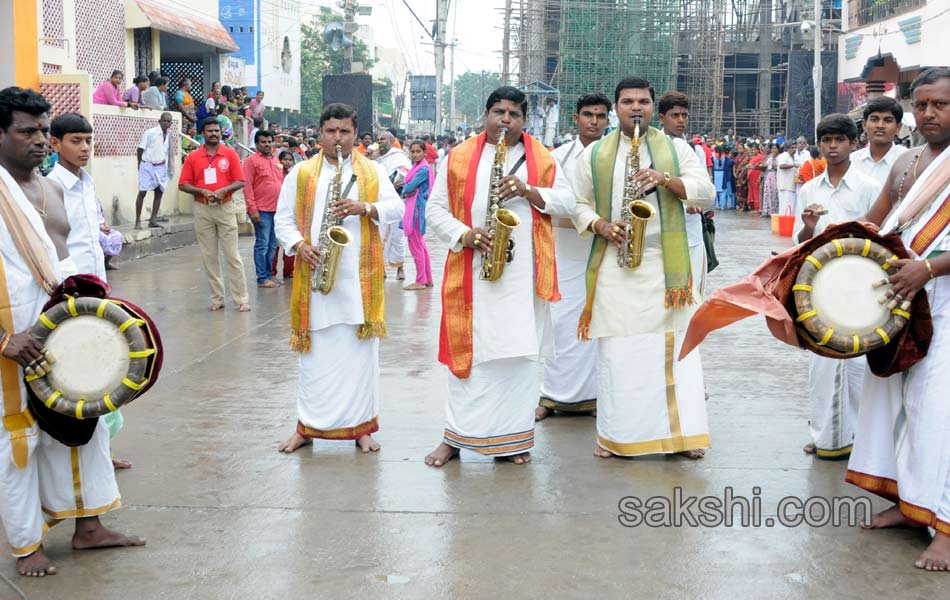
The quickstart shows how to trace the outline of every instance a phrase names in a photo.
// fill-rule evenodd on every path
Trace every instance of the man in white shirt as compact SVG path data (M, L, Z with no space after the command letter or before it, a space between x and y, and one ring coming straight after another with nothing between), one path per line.
M894 99L884 96L880 96L869 101L864 109L863 118L863 126L868 139L868 145L852 154L851 160L855 168L877 180L882 189L894 163L908 150L902 146L895 145L894 140L900 128L904 110Z
M830 224L862 219L876 199L880 188L876 181L852 166L849 156L857 141L857 128L847 115L836 113L825 117L818 123L817 134L821 151L828 164L827 169L820 175L804 184L798 197L795 209L796 219L792 237L798 242L804 242L821 233ZM852 448L866 360L863 356L844 360L810 354L809 391L811 406L810 430L812 439L803 449L805 453L829 460L848 458Z
M141 100L141 104L146 107L155 110L161 110L163 111L167 109L167 92L169 81L168 77L159 77L152 86L142 92Z
M551 313L554 329L555 355L543 358L544 372L539 405L535 410L535 421L541 421L555 411L572 414L596 410L596 345L577 340L577 326L586 298L585 271L591 248L591 240L578 237L570 219L565 217L556 217L551 219L555 233L555 251L557 266L558 285L562 300L551 305ZM572 182L579 158L584 148L602 137L608 123L607 116L612 104L604 94L584 94L578 99L573 120L579 131L578 139L562 145L553 151L552 155L568 181Z
M799 136L796 141L797 147L796 151L794 155L794 160L797 168L801 168L811 157L807 140L804 136Z
M397 192L401 192L404 182L405 175L412 166L408 157L402 149L393 146L394 137L388 130L383 130L376 136L380 154L376 160L386 170L388 178L393 184ZM404 259L406 247L406 236L397 222L382 226L381 232L384 242L384 263L397 269L396 280L404 280Z
M159 126L146 130L143 134L137 149L138 175L139 189L136 201L135 229L141 229L141 214L146 194L150 191L154 191L154 197L151 214L148 224L149 227L157 227L162 220L158 214L163 194L166 188L168 180L173 177L174 169L174 148L175 144L171 143L169 129L173 121L171 113L163 112L159 120Z
M790 214L795 205L796 187L795 178L797 171L795 160L791 153L791 143L787 142L782 146L781 151L776 160L777 168L777 187L779 195L779 214Z

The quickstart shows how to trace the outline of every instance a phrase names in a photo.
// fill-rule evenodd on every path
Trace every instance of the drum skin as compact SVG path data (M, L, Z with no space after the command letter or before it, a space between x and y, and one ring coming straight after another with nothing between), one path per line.
M821 246L804 258L792 289L797 315L795 321L800 333L809 337L816 345L828 347L840 353L842 358L859 356L886 345L896 338L907 324L911 314L899 308L877 310L871 307L879 304L877 299L887 287L874 288L871 284L885 279L897 272L894 263L900 258L881 245L865 238L850 237L835 239ZM849 269L837 269L840 273L823 278L820 272L837 262L839 267L847 261L854 262L853 280L849 280ZM818 309L837 304L840 322L835 321L831 312ZM877 266L877 273L863 264L857 262L864 261ZM849 302L853 307L853 314L847 314ZM820 286L831 289L816 289Z
M40 401L55 412L78 419L94 418L115 410L142 394L154 383L161 365L161 341L153 324L140 308L121 300L108 298L66 296L66 300L47 308L34 326L32 334L43 348L56 347L50 372L43 377L27 376L27 383ZM96 336L96 340L69 340L70 331L73 336L85 334ZM58 381L56 375L72 377L75 381ZM101 388L89 388L98 382L102 384ZM88 372L93 364L96 372ZM58 329L62 339L57 339Z

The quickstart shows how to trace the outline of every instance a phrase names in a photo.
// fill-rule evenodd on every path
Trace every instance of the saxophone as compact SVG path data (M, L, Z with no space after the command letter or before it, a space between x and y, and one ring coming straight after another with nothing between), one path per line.
M352 241L352 236L342 225L342 219L335 219L332 215L331 210L341 199L342 193L341 189L343 164L342 149L341 145L336 145L337 169L328 193L319 236L317 264L312 270L310 282L312 290L317 291L325 295L330 293L334 286L343 249Z
M653 206L644 200L644 193L634 181L634 177L640 169L639 159L640 139L640 117L634 117L635 127L631 150L627 157L625 166L623 196L621 214L620 218L623 225L622 232L623 239L617 253L617 265L623 269L634 269L641 265L645 236L645 232L647 221L655 216L655 210Z
M504 177L504 170L507 150L506 137L508 128L501 128L490 175L488 206L484 226L492 239L492 250L490 254L483 253L480 280L497 281L502 275L506 264L512 261L515 243L510 238L513 229L520 224L520 220L516 214L508 209L500 208L500 200L496 184Z

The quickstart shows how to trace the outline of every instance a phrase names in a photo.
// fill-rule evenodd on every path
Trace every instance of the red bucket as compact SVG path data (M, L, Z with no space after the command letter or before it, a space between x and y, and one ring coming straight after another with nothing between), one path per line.
M778 215L778 232L780 236L787 237L791 237L793 233L795 218L792 214L792 210L790 206L786 208L786 215Z

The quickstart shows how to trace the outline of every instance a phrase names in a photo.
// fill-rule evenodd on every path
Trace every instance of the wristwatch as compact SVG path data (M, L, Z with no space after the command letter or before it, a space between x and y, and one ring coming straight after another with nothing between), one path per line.
M364 202L365 213L365 216L369 217L371 210L371 204L367 202Z
M671 180L672 176L669 172L663 172L663 181L660 185L663 187L667 186Z
M533 187L531 185L526 183L525 186L525 190L524 194L526 197L528 193L532 191Z

